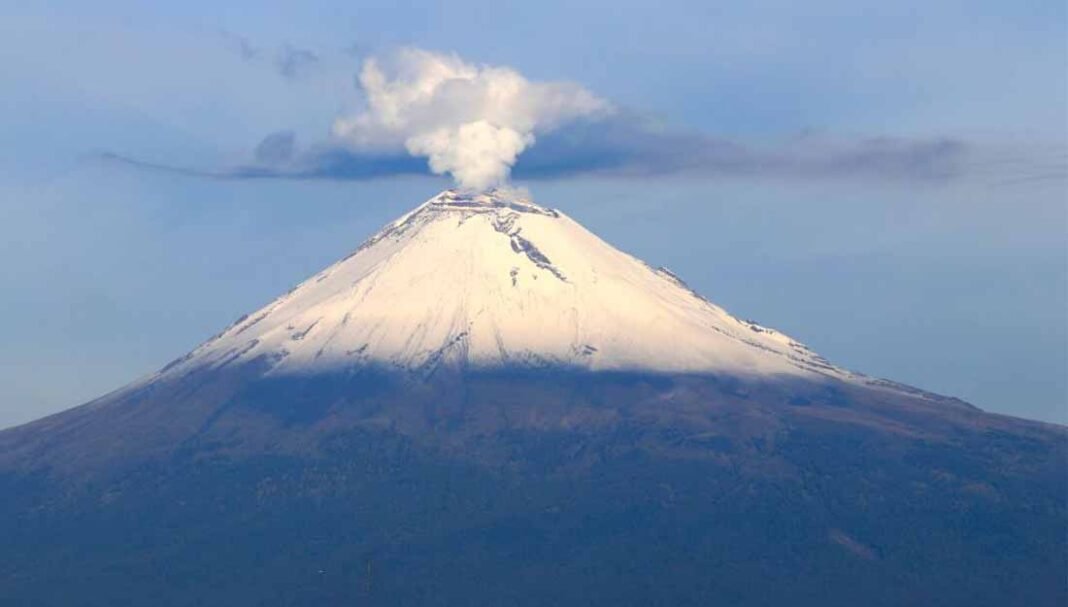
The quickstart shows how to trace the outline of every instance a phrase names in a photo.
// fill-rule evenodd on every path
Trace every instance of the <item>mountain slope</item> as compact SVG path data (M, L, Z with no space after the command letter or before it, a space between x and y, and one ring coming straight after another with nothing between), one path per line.
M381 231L350 256L314 276L289 293L242 320L168 371L175 373L205 365L219 366L261 357L272 359L272 374L303 373L368 364L428 373L440 366L470 368L562 366L599 371L727 372L739 374L829 375L846 376L800 344L779 333L733 317L696 295L667 270L656 270L611 247L560 212L499 192L472 195L446 190Z
M445 191L384 229L352 254L149 377L78 408L0 433L0 596L12 605L308 605L593 605L1060 605L1066 601L1066 428L985 413L963 402L840 369L781 333L733 317L688 289L679 279L612 248L558 211L498 192L476 196Z

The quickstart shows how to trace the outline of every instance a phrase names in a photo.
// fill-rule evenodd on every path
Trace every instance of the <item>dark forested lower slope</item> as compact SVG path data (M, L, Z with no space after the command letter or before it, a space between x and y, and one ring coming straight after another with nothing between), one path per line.
M746 386L693 377L569 376L486 378L402 388L368 377L254 385L222 377L125 393L0 435L0 536L0 593L6 605L545 605L1061 605L1066 599L1064 429L986 414L953 401L935 403L879 393L802 384Z

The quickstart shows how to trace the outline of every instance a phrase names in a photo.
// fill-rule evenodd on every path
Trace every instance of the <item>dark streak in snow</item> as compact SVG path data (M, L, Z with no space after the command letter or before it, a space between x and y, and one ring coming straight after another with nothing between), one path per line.
M538 267L550 272L558 279L563 282L568 282L564 274L552 264L551 260L546 256L530 241L520 236L518 231L511 235L511 246L514 252L525 254L528 259Z
M303 340L312 329L319 323L321 319L318 319L303 330L292 334L291 337L292 340L297 341Z

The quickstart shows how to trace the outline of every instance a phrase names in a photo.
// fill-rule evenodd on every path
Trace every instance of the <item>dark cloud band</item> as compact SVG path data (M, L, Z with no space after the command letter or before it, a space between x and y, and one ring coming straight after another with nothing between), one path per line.
M989 170L975 160L983 152L971 143L954 139L916 139L881 137L848 139L803 135L772 145L757 146L705 135L666 130L637 118L618 115L608 119L575 123L538 137L537 143L520 158L513 170L513 177L522 180L548 180L590 176L627 177L731 177L773 179L877 180L929 183L963 178ZM210 170L171 167L107 153L106 158L146 168L221 179L369 180L377 177L429 175L425 159L412 157L403 150L388 151L355 149L340 142L319 143L300 149L293 133L286 131L269 134L255 148L251 162L239 166ZM1062 161L1051 168L1048 162L1041 166L1043 179L1064 179L1068 173ZM1004 179L1030 179L1027 166L1040 166L1025 161Z

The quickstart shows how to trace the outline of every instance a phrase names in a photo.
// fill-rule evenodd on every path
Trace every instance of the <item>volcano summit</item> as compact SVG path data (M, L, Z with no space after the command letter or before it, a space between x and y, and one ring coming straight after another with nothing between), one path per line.
M1062 427L989 414L961 401L844 370L782 333L735 317L701 297L668 270L654 268L608 245L563 213L501 190L477 195L446 190L389 225L349 255L156 373L96 401L0 434L0 538L0 594L14 605L307 605L656 605L1053 605L1065 603L1066 433Z
M739 320L697 295L669 271L652 267L611 247L561 212L497 192L467 195L447 190L385 228L352 254L308 280L289 293L242 320L165 372L164 378L198 368L269 360L271 375L304 374L363 366L428 375L440 370L540 369L550 367L589 371L636 371L849 378L800 344L772 330Z

